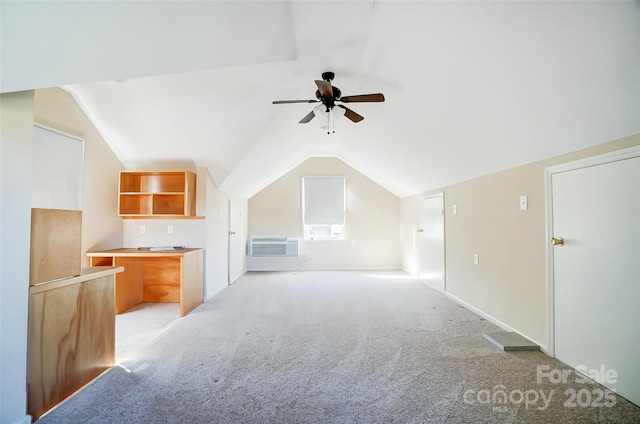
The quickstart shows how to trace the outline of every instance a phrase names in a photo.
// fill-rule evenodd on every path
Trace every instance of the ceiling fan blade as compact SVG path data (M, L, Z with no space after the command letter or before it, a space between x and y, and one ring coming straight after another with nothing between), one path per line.
M330 81L327 81L315 80L315 82L318 87L320 93L324 96L328 97L332 97L333 96L333 92L332 87Z
M312 111L300 120L299 123L307 123L312 120L315 116L313 109Z
M356 95L340 97L339 101L346 103L353 102L384 102L385 100L383 93L376 93L372 94Z
M336 105L338 106L344 109L345 109L345 116L353 122L356 123L361 121L365 118L352 110L346 107L341 105Z
M315 103L319 101L317 100L275 100L277 101L273 101L272 104L281 104L300 103Z

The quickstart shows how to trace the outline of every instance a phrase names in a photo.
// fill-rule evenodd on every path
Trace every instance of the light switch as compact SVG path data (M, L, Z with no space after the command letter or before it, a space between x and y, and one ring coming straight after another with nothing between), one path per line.
M146 231L146 226L143 224L144 225L140 225L139 230L141 234L144 234Z
M172 234L173 232L173 225L169 224L167 227L167 230L168 234Z
M473 258L474 263L476 266L479 262L479 255L476 253L474 253Z
M453 210L453 214L456 215L457 213L457 205L455 204L454 203L452 208Z
M520 196L520 210L527 210L528 208L528 199L526 195L524 196Z

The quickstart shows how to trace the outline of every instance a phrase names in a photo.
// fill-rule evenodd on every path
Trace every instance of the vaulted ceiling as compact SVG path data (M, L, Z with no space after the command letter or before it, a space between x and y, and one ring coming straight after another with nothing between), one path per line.
M1 2L1 92L60 86L71 92L126 168L206 166L219 189L247 199L309 157L336 156L398 196L403 197L640 132L640 2L448 2L450 1L299 1ZM356 124L344 118L336 120L335 133L328 135L319 116L306 125L297 122L315 106L307 104L271 105L276 99L314 99L315 81L327 69L336 73L333 83L346 95L383 92L387 102L348 105L366 119Z

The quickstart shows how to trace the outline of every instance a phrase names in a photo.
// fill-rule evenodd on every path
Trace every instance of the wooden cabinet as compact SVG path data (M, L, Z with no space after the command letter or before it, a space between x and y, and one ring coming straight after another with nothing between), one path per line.
M196 200L196 175L188 171L120 171L118 210L119 215L125 218L195 218Z
M32 286L29 290L28 353L27 381L28 385L28 411L34 420L114 365L115 357L114 275L124 271L124 267L97 267L83 270L79 276L69 278Z

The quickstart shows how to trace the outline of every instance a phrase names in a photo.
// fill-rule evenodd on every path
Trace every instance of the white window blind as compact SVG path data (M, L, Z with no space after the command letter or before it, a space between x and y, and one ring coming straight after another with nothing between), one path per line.
M82 210L84 151L84 140L38 124L34 124L32 156L32 208L75 210Z
M303 177L304 203L304 225L343 225L345 222L345 178L341 176L313 176L311 177Z

